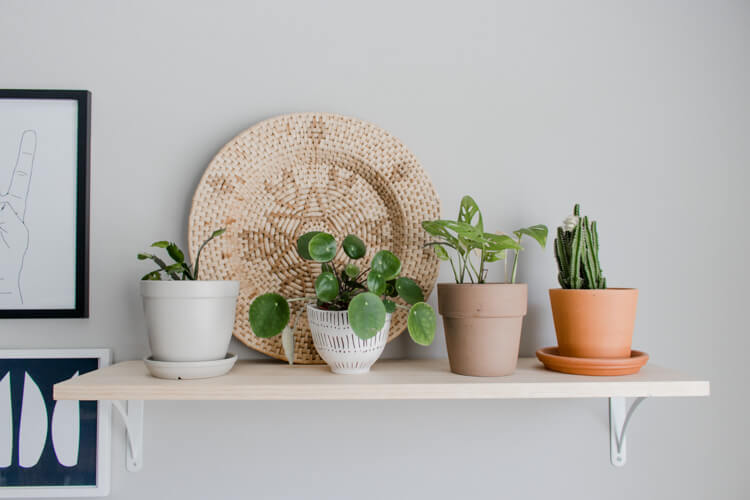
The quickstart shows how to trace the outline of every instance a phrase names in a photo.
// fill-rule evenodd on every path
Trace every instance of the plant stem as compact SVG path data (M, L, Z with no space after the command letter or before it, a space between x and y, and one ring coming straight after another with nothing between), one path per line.
M472 262L469 256L467 259L469 265L477 277L477 283L482 283L481 275L479 273ZM472 278L472 283L474 283L472 276L470 271L469 274L470 278Z
M485 257L485 251L483 247L481 252L480 259L480 264L478 280L479 284L484 282L484 277L485 269L484 271Z
M516 248L515 252L513 266L512 270L511 283L514 285L516 281L516 277L518 261L520 250ZM519 247L520 245L521 236L518 237L518 238Z
M368 272L370 271L371 267L368 267L368 268L361 272L360 273L353 281L359 281L360 278Z
M456 283L459 283L459 280L458 275L456 271L456 269L454 265L453 260L452 258L449 258L449 260L452 270L454 277L454 281L455 279Z
M466 270L466 264L464 255L459 257L460 283L462 284L464 283Z

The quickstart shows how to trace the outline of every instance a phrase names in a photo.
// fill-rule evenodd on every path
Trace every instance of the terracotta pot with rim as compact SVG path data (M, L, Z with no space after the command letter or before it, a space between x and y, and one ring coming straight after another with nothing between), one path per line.
M638 289L610 288L608 289L549 289L550 299L560 355L570 357L593 358L627 358L631 356L632 337L635 323Z
M523 319L527 311L527 298L528 288L526 284L487 283L483 284L468 284L442 283L438 286L438 309L443 318L449 361L452 372L464 375L477 376L503 376L514 373L517 363Z

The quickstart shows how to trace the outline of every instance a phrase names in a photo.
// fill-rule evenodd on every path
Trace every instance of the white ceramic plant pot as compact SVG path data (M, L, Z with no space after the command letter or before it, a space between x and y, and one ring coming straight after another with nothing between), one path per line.
M239 281L141 281L141 291L151 351L154 361L204 361L219 360L225 358L233 330L237 298L239 290Z
M308 305L307 310L309 324L314 344L320 356L329 366L334 373L343 374L356 374L367 373L382 353L387 342L391 321L391 314L387 314L384 327L374 336L366 340L360 339L349 326L348 311L330 311L322 310L312 305Z

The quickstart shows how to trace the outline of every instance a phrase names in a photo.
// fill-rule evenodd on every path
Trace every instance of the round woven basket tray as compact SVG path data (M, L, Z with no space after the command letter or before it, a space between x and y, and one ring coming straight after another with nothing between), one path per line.
M320 271L320 265L300 258L296 251L296 239L304 233L315 230L329 231L340 242L349 233L357 235L367 244L366 263L378 250L387 249L398 255L403 264L402 275L414 278L428 295L437 279L438 261L431 250L423 248L427 236L421 227L421 221L439 218L439 200L431 182L413 154L397 139L380 128L353 118L323 113L300 113L279 116L262 122L242 132L222 148L208 166L195 193L189 220L189 247L193 259L199 245L215 229L227 226L227 232L204 249L201 256L201 279L239 279L241 284L234 335L248 346L277 359L285 359L280 337L265 339L254 336L248 321L248 307L256 296L268 292L277 292L288 298L314 295L313 281ZM306 316L302 314L295 331L294 362L299 363L323 363L312 342ZM389 342L406 328L406 313L400 309L393 317ZM348 261L341 250L334 261L339 267ZM302 303L292 303L292 319Z

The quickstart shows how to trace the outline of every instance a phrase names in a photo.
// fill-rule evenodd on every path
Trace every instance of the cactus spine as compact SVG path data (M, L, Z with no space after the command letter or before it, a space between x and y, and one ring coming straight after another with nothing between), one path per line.
M599 260L599 244L597 224L594 220L590 222L587 216L580 217L580 204L576 204L574 210L576 221L574 228L564 227L557 227L557 236L554 249L559 271L558 280L562 288L569 289L606 289L606 279L603 275Z

